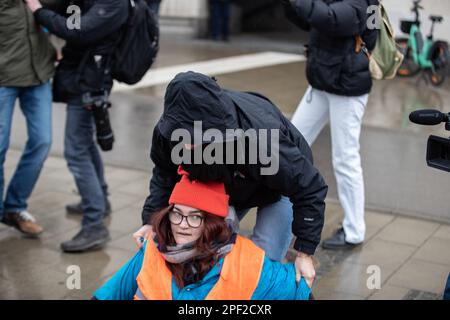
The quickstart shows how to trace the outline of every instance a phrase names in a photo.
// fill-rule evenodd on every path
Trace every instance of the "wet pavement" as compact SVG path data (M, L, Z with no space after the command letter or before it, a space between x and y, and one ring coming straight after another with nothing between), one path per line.
M361 143L366 189L367 213L367 240L363 246L350 252L329 252L319 249L316 255L319 265L314 291L318 299L433 299L440 298L450 266L450 206L447 199L450 181L447 173L428 168L425 162L426 141L429 134L448 135L442 127L423 127L411 124L407 119L409 112L422 108L436 107L443 111L450 111L450 81L440 89L432 88L416 78L376 82L365 115ZM112 95L113 107L111 115L116 141L114 151L104 154L107 165L106 178L110 185L113 214L107 221L113 238L104 250L78 255L68 255L60 252L58 243L69 238L77 232L81 218L68 216L64 211L65 204L78 199L73 181L62 158L65 107L57 103L54 107L52 155L46 163L45 168L30 201L29 209L45 227L46 231L39 240L22 238L15 230L0 225L0 298L58 299L85 298L132 256L135 249L129 235L140 226L140 210L147 194L152 165L149 156L152 129L162 112L165 84L124 92L116 92ZM257 91L269 97L290 118L307 86L303 61L222 74L216 78L222 86L237 90ZM281 51L295 53L297 46L260 41L255 45L245 45L251 38L241 37L227 44L198 40L162 39L160 55L154 68L162 68L195 62L267 51ZM328 237L338 226L342 218L342 210L338 204L334 177L331 166L329 129L326 127L313 146L315 161L330 187L327 202L326 223L322 238ZM11 141L12 149L8 154L5 174L8 181L26 138L24 121L20 113L16 111ZM68 290L66 286L67 267L71 265L80 265L82 274L82 290ZM381 268L382 285L380 290L369 290L366 284L368 278L367 267L377 265ZM250 214L242 224L242 233L249 234L255 216Z

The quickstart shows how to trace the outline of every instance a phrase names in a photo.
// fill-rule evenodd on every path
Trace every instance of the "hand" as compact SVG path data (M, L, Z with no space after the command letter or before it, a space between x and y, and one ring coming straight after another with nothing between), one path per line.
M154 236L153 226L151 225L145 224L147 225L143 225L138 231L133 234L133 237L139 249L142 247L144 239L153 238Z
M301 252L299 252L296 258L295 262L296 278L296 282L299 283L301 279L302 275L304 277L307 284L311 289L315 276L315 270L313 261L312 256L306 254Z
M26 3L29 8L33 13L37 10L41 8L42 8L42 6L39 0L25 0Z

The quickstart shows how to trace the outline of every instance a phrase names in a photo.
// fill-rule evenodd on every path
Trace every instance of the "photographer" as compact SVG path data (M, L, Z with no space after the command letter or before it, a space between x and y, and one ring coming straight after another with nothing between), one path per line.
M86 0L66 1L64 12L56 12L42 7L38 0L25 0L29 7L34 12L35 20L51 33L67 41L63 51L63 58L57 68L53 85L54 101L67 103L67 111L64 154L69 168L73 175L81 198L81 204L66 206L69 213L83 213L82 230L72 239L61 244L62 251L71 252L85 251L103 244L109 240L109 233L103 222L103 217L110 212L107 196L107 185L105 181L101 156L94 140L94 123L96 124L97 140L104 151L112 149L113 137L107 113L108 99L113 83L110 70L110 59L120 36L120 29L127 19L129 2L124 0Z

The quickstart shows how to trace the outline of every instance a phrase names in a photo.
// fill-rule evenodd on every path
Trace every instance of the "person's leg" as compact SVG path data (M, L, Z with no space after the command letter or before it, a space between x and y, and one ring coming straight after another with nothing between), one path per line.
M222 7L222 34L224 42L229 40L230 17L231 13L231 1L227 0L228 1L224 1L221 3Z
M311 146L329 119L329 104L325 92L314 89L310 86L309 86L294 114L291 120L292 124L300 131L310 146Z
M368 99L368 95L356 97L349 97L333 95L329 94L330 104L330 120L332 143L332 161L337 184L338 194L340 202L344 210L344 216L343 226L345 234L345 241L352 244L356 244L361 243L364 239L365 232L364 211L364 186L360 155L360 145L359 141L363 116Z
M256 223L251 238L253 242L264 250L267 257L273 260L280 261L285 257L293 236L292 231L293 211L292 204L288 198L283 196L278 202L262 207L258 208Z
M33 190L50 149L52 137L52 97L51 86L48 81L46 84L20 89L19 97L21 109L26 119L28 138L25 148L18 165L9 185L5 200L5 212L20 212L27 209L27 201Z
M221 31L221 14L220 3L217 1L211 1L209 2L210 6L211 35L214 40L219 40Z
M104 175L104 168L102 159L97 144L92 144L89 150L94 167L104 195L105 207L104 217L108 216L111 212L111 206L108 200L108 187ZM73 203L66 205L66 212L70 214L74 214L79 215L83 214L82 204L80 200L79 202Z
M91 112L80 106L68 105L67 110L64 153L69 169L73 175L81 198L81 205L84 214L82 224L83 228L99 225L103 224L102 220L105 207L102 185L98 178L97 172L92 158L91 151L95 143L94 138L93 117Z
M3 166L5 161L7 151L9 147L10 135L13 114L15 102L18 96L18 89L9 87L0 87L0 220L2 220L4 213L4 206L3 202L4 190L4 170Z
M101 155L97 145L95 143L91 145L89 150L91 155L92 161L94 165L97 177L102 189L104 196L105 202L107 201L108 193L108 186L105 179L104 171L104 167Z

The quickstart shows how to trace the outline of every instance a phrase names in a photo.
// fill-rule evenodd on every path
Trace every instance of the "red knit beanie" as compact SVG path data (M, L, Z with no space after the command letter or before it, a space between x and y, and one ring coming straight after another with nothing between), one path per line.
M189 206L217 216L225 218L228 215L229 197L225 192L225 187L223 182L210 182L206 183L198 181L190 181L188 177L188 173L181 168L181 165L178 169L178 174L182 175L181 180L175 186L170 197L169 202L170 205L175 204L179 204Z

